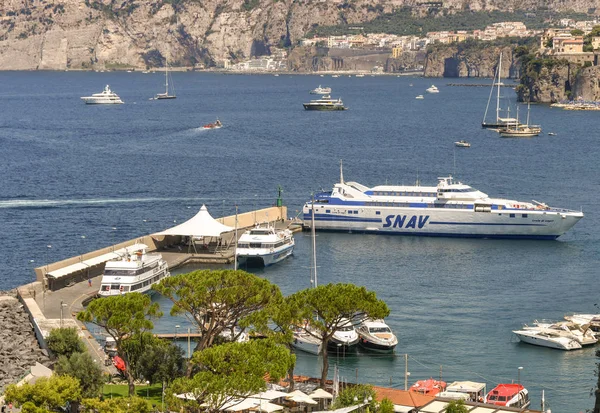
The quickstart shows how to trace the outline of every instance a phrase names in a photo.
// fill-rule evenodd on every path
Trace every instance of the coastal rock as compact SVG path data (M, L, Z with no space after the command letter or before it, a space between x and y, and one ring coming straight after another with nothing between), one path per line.
M456 45L452 46L445 46L435 47L427 53L424 76L429 77L477 77L494 78L498 64L498 57L502 51L502 69L501 78L505 79L518 77L520 72L520 62L513 56L513 48L509 46L503 47L490 47L484 48L481 46L470 48L460 48Z
M120 2L105 0L61 0L50 3L25 0L6 0L0 6L0 69L7 70L71 70L143 68L162 65L166 57L173 66L197 68L215 66L269 53L271 47L296 45L299 40L314 27L335 25L340 23L359 24L402 7L410 7L414 16L428 13L429 7L416 0L379 0L376 5L370 0L208 0L200 2L189 0L170 2L163 0L127 0ZM441 7L445 15L467 10L537 10L542 6L549 11L565 11L583 12L600 7L600 0L576 0L567 2L560 0L467 0L444 0ZM458 59L453 70L461 74L476 75L486 71L485 66ZM330 67L340 63L317 56L316 66Z
M600 66L583 68L576 77L574 84L572 96L575 99L580 98L587 101L600 101Z
M29 368L37 362L48 365L49 361L48 357L41 350L36 339L27 314L18 300L17 300L15 292L5 295L0 295L0 393L6 385L14 382L23 377Z

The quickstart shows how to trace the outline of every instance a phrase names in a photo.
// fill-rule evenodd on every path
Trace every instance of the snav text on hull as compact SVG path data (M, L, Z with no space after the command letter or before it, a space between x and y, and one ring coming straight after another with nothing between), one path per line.
M356 182L345 181L341 170L339 183L335 184L332 190L316 194L313 200L306 202L303 208L303 227L310 228L313 222L317 230L343 231L426 236L555 240L576 224L585 215L580 211L552 207L537 201L526 202L500 198L493 198L482 192L456 180L452 176L440 177L436 186L383 185L368 187Z

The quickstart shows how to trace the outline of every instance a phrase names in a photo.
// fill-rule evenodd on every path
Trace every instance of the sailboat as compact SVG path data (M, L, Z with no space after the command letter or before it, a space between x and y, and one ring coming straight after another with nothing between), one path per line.
M169 82L170 76L168 70L168 61L165 61L165 92L163 93L159 93L155 95L154 100L171 99L175 99L176 97L172 80L171 78L171 86L172 94L169 94Z
M506 109L507 117L500 117L501 110L500 105L500 89L503 84L501 81L501 74L502 52L500 52L499 61L490 92L482 124L482 128L504 128L508 126L514 126L518 125L518 119L510 117L510 108L507 104L507 111ZM496 87L496 119L490 123L486 122L488 111L495 87Z
M523 125L518 122L518 106L517 109L517 121L514 125L510 125L505 127L498 130L500 136L505 137L531 137L538 136L542 130L541 126L537 125L529 125L530 104L528 104L527 124Z
M315 331L312 335L308 330L311 330L310 323L307 319L304 326L298 326L293 333L293 339L292 346L296 349L312 354L317 355L321 354L322 348L322 340L317 335L319 334ZM316 236L314 222L315 211L314 210L314 198L313 196L312 217L312 228L311 232L312 244L312 262L310 278L311 287L316 288L318 283L317 282L316 250Z

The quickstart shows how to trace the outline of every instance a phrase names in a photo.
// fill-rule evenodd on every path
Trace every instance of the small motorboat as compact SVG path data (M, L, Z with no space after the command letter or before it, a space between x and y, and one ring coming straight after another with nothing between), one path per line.
M470 143L464 140L459 140L461 141L454 142L455 146L460 147L468 148L472 145Z
M521 330L514 330L513 332L522 342L534 345L556 349L568 351L581 349L582 345L578 341L573 338L567 337L562 335L557 332L546 330L547 331L537 330L528 330L525 329Z
M551 136L556 136L557 134L553 132L548 132L548 135Z
M423 95L419 95L414 98L420 100L424 99L424 96Z
M429 93L439 93L439 89L434 85L431 85L430 87L426 89L426 92Z
M211 123L203 125L203 129L218 129L222 127L222 124L220 120L219 119L215 119L217 120L213 123Z
M425 380L419 380L414 384L410 387L409 391L426 395L431 396L435 396L440 393L446 390L446 382L439 380L435 380L432 378Z
M359 345L365 349L380 352L393 352L398 342L397 338L387 324L382 320L377 320L367 319L361 323L357 330L359 337Z
M527 388L526 390L521 384L514 383L500 384L487 394L483 403L501 406L521 408L525 408L530 405L530 401Z

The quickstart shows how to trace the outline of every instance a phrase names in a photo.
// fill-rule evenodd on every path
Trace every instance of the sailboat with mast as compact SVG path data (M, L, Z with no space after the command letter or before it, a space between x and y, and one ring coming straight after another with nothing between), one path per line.
M154 100L173 99L177 98L176 97L175 91L174 89L173 82L168 70L168 62L166 59L165 64L165 92L163 93L159 93L155 95ZM171 88L171 94L168 92L170 92L169 88ZM170 79L170 84L169 82Z
M501 82L502 58L502 51L499 56L499 61L490 92L482 124L482 128L505 128L509 126L515 126L519 124L518 119L510 117L510 107L507 102L506 117L501 117L502 110L500 106L501 90L503 83ZM495 121L487 122L488 113L494 90L496 90L496 116Z
M517 123L513 125L507 126L498 130L501 137L532 137L537 136L541 133L542 129L540 125L529 125L530 113L530 105L528 101L527 121L525 125L518 123L518 106L517 109Z

